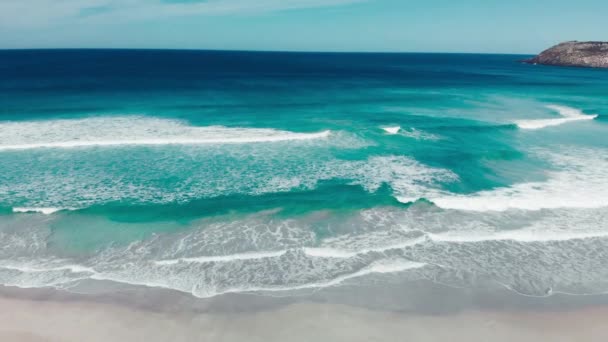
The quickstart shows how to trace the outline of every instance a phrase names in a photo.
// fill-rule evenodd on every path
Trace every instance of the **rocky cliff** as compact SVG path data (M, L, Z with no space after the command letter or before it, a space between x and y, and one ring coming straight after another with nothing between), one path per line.
M574 66L585 67L608 68L608 42L582 42L573 41L561 43L544 51L534 58L526 60L523 62L534 64L539 64L561 66Z

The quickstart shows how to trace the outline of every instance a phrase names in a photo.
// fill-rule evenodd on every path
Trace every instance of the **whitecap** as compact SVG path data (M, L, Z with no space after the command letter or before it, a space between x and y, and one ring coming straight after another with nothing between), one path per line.
M428 199L440 208L473 211L505 211L510 209L531 210L566 208L599 208L608 206L608 157L608 151L596 149L572 149L557 153L545 151L539 153L560 169L547 172L547 181L519 183L511 186L482 191L471 194L431 193ZM399 197L400 202L408 202L412 199Z
M397 134L401 129L401 127L399 126L395 126L393 127L382 127L383 130L387 133L391 135Z
M101 147L130 145L143 146L176 145L235 144L310 140L323 139L330 137L331 131L327 130L313 133L301 133L265 128L244 128L240 127L232 128L221 126L208 126L204 127L192 126L182 121L140 116L124 116L120 117L95 117L82 119L15 122L0 122L0 134L3 138L0 144L0 151L51 148Z
M46 215L50 215L57 212L65 210L75 210L72 208L63 208L43 207L16 207L12 209L13 213L40 213Z
M565 123L584 120L592 120L598 117L598 115L590 115L584 114L581 110L574 108L564 106L556 105L550 105L546 107L555 111L561 115L561 118L547 119L539 119L519 120L515 122L518 127L522 129L526 129L530 130L541 129L547 127L561 125Z

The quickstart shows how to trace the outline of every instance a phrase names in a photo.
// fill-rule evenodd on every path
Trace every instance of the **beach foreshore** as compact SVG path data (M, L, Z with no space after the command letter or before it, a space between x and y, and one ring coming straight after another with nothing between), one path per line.
M310 300L276 299L258 296L236 296L219 300L202 300L160 291L143 293L135 291L117 296L83 296L50 289L27 289L1 288L0 293L0 341L219 341L466 341L606 341L608 337L608 305L584 305L559 309L467 309L441 313L422 313L378 310L357 306ZM187 302L194 305L181 305Z

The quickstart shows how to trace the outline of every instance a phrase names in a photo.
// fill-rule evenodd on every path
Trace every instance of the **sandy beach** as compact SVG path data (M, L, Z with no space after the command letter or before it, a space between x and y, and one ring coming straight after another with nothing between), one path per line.
M605 323L608 318L608 308L595 306L559 311L493 311L467 310L449 314L431 315L380 311L345 305L302 301L270 308L239 312L217 311L207 308L205 313L171 308L152 310L131 305L87 300L80 296L50 291L10 289L2 292L0 299L0 340L21 342L48 341L312 341L447 341L605 341L608 336L608 328Z

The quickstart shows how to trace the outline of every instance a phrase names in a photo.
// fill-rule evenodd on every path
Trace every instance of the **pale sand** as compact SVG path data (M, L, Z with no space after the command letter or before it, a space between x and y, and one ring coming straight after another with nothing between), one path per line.
M466 311L438 316L375 311L343 305L310 303L296 303L267 310L239 313L180 313L158 312L116 304L77 300L43 300L9 297L2 296L0 300L0 341L104 341L283 341L457 341L523 341L608 341L608 307L594 307L569 311L504 311Z

